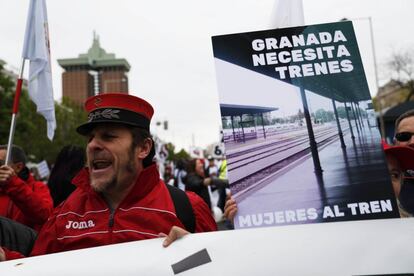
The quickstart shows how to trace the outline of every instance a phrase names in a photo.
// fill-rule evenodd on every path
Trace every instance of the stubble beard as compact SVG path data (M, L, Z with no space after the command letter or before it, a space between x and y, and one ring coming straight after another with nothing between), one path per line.
M99 193L100 193L114 189L117 185L118 181L117 177L117 173L115 172L114 174L109 180L102 183L97 182L97 181L90 178L90 183L93 190ZM128 153L128 157L129 161L124 167L119 169L132 174L136 172L136 163L134 157L134 151L132 145L131 146Z
M109 190L114 187L115 187L117 182L116 177L114 174L111 179L102 183L98 183L101 181L98 181L91 179L90 184L91 182L91 188L92 186L93 190L99 193Z

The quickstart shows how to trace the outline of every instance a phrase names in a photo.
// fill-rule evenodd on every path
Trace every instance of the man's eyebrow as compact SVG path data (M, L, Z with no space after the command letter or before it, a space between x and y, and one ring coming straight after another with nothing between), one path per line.
M102 130L101 134L115 134L118 132L116 130L112 129L105 129L103 130Z

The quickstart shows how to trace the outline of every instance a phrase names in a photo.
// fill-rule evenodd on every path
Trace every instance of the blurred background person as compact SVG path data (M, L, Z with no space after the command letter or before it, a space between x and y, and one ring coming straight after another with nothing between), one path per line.
M212 156L208 156L208 162L206 170L206 176L211 177L218 176L218 172L219 170L216 164L215 160Z
M72 145L68 145L63 147L57 156L48 181L48 185L53 201L54 207L58 206L61 202L65 200L76 188L76 186L72 184L72 180L75 175L85 166L86 157L85 150L81 147Z
M404 113L397 118L395 122L395 132L394 141L395 145L400 146L406 146L414 148L414 110L411 110Z
M176 167L174 171L174 175L176 182L176 187L180 189L181 190L185 191L185 185L187 174L186 168L188 165L188 161L185 159L179 159L177 162Z
M165 165L163 179L165 183L172 186L176 186L175 183L175 179L172 170L172 166L170 165Z
M195 193L201 197L206 203L211 211L211 202L208 187L211 183L211 178L205 176L204 163L204 159L192 159L188 164L186 181L185 186L187 191L191 191Z
M9 165L4 165L7 152L7 145L0 145L0 216L6 217L16 221L37 230L46 222L53 209L53 202L46 184L35 179L26 165L27 161L27 156L23 149L19 146L13 145L11 149L11 161Z
M404 173L407 169L414 169L414 149L410 147L393 146L389 146L385 145L384 149L386 156L388 168L391 178L393 189L396 197L401 217L412 217L414 213L414 188L413 181L405 181L406 177Z

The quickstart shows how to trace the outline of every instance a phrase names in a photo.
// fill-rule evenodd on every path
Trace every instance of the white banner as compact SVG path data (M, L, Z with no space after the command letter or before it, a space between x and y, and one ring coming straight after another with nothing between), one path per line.
M37 112L41 114L47 120L47 136L52 141L56 127L52 81L50 58L50 51L49 36L47 18L47 13L45 0L31 0L28 15L23 50L22 57L30 60L29 79L29 93L30 97L37 107Z
M404 275L414 272L414 219L388 219L377 220L301 225L204 233L189 235L175 242L168 248L162 248L162 239L155 239L94 248L4 262L0 264L0 275L15 276L20 275L67 276L144 275L224 275L325 275L330 276L371 275Z
M303 5L302 0L278 0L275 4L271 15L271 19L270 28L280 28L297 26L304 25L304 18Z

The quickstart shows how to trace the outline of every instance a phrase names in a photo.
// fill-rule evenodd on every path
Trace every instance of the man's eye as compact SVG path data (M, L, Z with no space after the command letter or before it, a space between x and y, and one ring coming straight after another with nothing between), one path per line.
M393 172L395 173L391 173L391 177L394 179L400 179L400 175L401 177L400 173Z
M102 138L106 140L110 140L116 138L117 138L117 136L113 134L107 133L106 133L102 135Z

